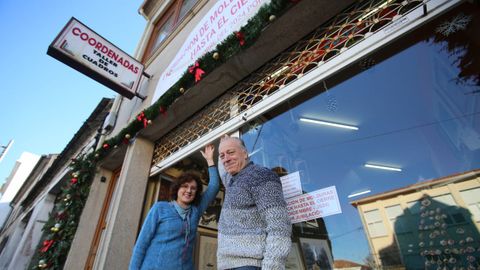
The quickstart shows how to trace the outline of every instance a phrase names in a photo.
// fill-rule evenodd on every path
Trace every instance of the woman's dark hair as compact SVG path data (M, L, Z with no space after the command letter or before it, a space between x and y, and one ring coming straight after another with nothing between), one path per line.
M176 200L178 195L178 191L183 184L188 182L195 181L197 185L197 189L196 192L195 197L192 203L197 206L200 201L202 192L203 192L203 187L202 183L197 175L192 173L186 172L181 175L173 184L170 191L170 196L171 200Z

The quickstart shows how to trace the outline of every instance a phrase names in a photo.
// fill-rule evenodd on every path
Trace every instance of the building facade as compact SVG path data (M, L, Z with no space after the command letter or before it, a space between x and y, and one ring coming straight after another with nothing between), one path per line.
M63 199L62 192L66 185L71 184L71 167L73 160L87 153L93 152L102 138L101 131L107 115L113 103L113 99L103 98L89 117L60 154L44 155L36 158L36 164L26 175L25 181L17 187L16 193L10 194L10 206L12 210L6 219L4 226L0 232L0 268L13 270L22 269L30 269L37 266L37 251L42 248L42 242L48 234L55 230L48 226L48 220L56 211L55 207L58 202Z
M3 228L8 217L12 209L10 205L14 197L27 178L28 176L37 164L40 158L39 156L28 152L24 152L16 162L13 169L12 169L11 173L2 186L2 196L0 199L0 227Z
M27 209L23 208L19 199L26 196L26 191L30 189L53 163L58 155L54 154L41 156L36 165L29 174L25 181L18 190L10 203L12 210L7 219L5 225L0 234L0 238L4 245L0 254L0 267L3 269L23 269L27 267L33 254L34 254L42 234L41 229L46 221L49 213L52 209L55 195L49 195L38 201L38 205L32 209Z
M461 238L441 239L442 230L428 219L428 230L417 220L400 218L398 212L409 207L404 194L399 192L398 203L403 207L391 208L390 222L396 218L418 237L435 236L435 240L424 240L422 246L411 241L412 235L400 239L384 221L386 210L361 203L361 198L373 194L388 194L412 185L429 186L428 196L441 196L440 205L428 210L438 212L440 226L447 236L461 228L474 242L478 233L476 190L479 177L472 178L465 190L463 223L450 220L451 198L427 183L438 183L434 179L450 179L446 186L456 185L453 175L469 175L480 166L479 76L480 72L479 39L480 7L477 1L418 0L324 1L313 0L293 1L215 1L189 0L153 1L145 0L138 11L148 22L135 56L144 63L148 77L143 78L138 91L145 99L116 97L110 117L116 119L110 138L121 133L127 141L110 150L98 163L97 177L104 179L91 189L65 264L65 269L127 269L134 244L146 213L155 201L168 199L168 188L183 171L195 171L207 183L207 168L198 152L207 143L217 144L223 134L232 134L243 139L253 162L272 169L281 176L293 225L293 246L287 265L287 269L328 269L353 267L361 269L429 269L461 267L478 267L479 252L476 247L445 251L441 243L459 242ZM200 220L195 256L198 269L216 269L216 227L224 193L221 189L215 201ZM131 123L141 127L140 132L130 132Z

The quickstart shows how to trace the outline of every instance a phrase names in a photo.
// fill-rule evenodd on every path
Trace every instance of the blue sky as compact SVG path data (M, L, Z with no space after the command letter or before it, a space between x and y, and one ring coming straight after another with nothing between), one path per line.
M13 138L13 145L0 163L0 184L5 181L22 152L29 152L39 155L61 152L103 97L112 98L116 96L115 92L45 54L49 45L72 16L76 18L126 52L133 55L147 22L137 11L144 0L103 0L99 1L87 0L82 1L54 0L37 1L31 0L24 1L2 0L0 4L0 27L2 62L0 66L1 85L0 118L0 145L5 145Z

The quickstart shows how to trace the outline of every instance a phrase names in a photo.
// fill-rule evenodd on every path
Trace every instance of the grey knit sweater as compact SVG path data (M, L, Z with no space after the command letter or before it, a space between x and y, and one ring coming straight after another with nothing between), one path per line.
M291 223L287 214L286 204L283 196L281 182L276 174L266 168L249 163L245 168L230 179L226 186L226 194L219 221L218 246L217 255L218 269L226 269L248 265L261 267L265 270L272 269L284 269L286 259L289 253L291 245Z

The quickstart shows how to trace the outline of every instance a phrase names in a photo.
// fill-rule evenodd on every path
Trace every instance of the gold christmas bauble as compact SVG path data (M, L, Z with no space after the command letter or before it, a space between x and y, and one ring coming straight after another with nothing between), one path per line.
M179 91L182 95L185 91L185 90L182 86L179 90Z
M74 178L78 178L78 173L72 173L72 177Z
M213 53L213 56L212 56L214 60L218 60L220 58L220 54L217 52Z
M150 125L152 124L152 120L148 120L147 122L149 126Z
M51 232L58 232L59 230L59 228L55 227L51 227Z
M131 137L131 135L130 134L126 134L125 137L125 139L130 139Z
M276 16L274 15L270 15L269 18L270 23L271 22L275 20L276 18Z
M38 264L38 267L41 268L46 268L47 266L47 265L44 260L40 260Z

